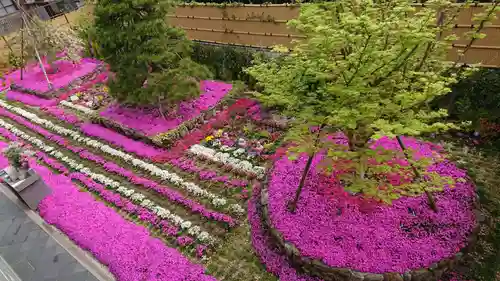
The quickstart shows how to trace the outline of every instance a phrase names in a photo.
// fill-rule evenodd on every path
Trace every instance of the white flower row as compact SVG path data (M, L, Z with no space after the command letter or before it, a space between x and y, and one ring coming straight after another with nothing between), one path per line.
M152 211L161 218L169 221L185 230L190 234L196 237L201 241L206 243L213 244L216 240L207 233L208 232L201 231L200 227L194 225L189 221L185 220L168 210L156 204L150 200L143 194L134 190L122 186L117 182L101 174L95 173L88 168L74 160L66 156L62 153L51 146L47 145L39 139L31 136L18 129L14 126L0 119L0 126L5 128L14 134L35 145L43 151L67 164L71 168L88 176L94 180L114 189L119 193L130 199L141 206Z
M95 113L96 111L84 106L78 104L74 104L65 100L61 100L60 103L62 105L82 112L88 115L91 115Z
M213 147L217 148L223 152L226 152L231 154L235 157L241 159L241 157L246 158L246 160L250 160L255 158L255 155L253 155L249 153L243 148L238 148L225 145L224 145L220 142L214 142L212 143Z
M259 178L261 178L265 175L266 167L258 166L253 166L250 162L233 157L229 153L217 151L199 144L195 144L190 147L189 151L195 155L204 157L216 162L222 163L229 166L234 169L243 172L254 174Z
M115 149L108 145L84 136L73 130L62 127L55 124L48 120L39 117L35 114L14 106L11 106L0 99L0 106L1 106L24 117L37 124L42 125L50 130L62 135L69 136L75 140L102 151L110 155L118 157L131 164L144 170L148 171L151 175L160 177L162 180L166 180L184 189L188 192L196 196L210 199L213 205L217 207L221 207L227 205L227 200L203 189L194 183L186 181L176 174L160 168L153 164L145 162L119 150ZM237 204L231 204L228 209L238 214L244 214L244 209Z

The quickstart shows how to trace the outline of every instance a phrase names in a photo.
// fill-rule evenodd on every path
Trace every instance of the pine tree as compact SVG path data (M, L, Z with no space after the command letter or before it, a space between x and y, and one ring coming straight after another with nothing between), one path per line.
M200 94L198 79L205 79L210 77L209 71L204 67L193 62L190 58L191 42L187 40L183 31L168 25L166 18L168 11L174 6L170 0L163 1L149 0L99 0L94 10L95 20L95 29L100 56L110 65L110 70L117 75L110 81L110 94L120 102L141 105L156 104L160 106L165 103L172 104L178 101L195 97Z

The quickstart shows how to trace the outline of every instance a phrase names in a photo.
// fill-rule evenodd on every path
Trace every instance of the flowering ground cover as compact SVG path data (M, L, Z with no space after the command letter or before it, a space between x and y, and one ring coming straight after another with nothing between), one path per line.
M184 259L203 263L209 274L221 280L277 280L271 273L283 280L317 281L311 278L297 273L273 247L266 231L262 226L257 207L257 198L247 201L250 194L257 196L259 188L253 188L256 174L263 175L272 154L281 144L282 126L267 118L255 100L239 99L235 103L216 110L214 115L189 131L169 147L163 149L126 136L108 128L88 122L85 104L71 102L66 92L68 100L58 104L59 100L45 100L20 91L9 91L6 96L11 102L0 101L0 135L8 139L19 138L38 150L36 154L37 163L51 168L53 172L61 173L77 189L87 191L91 199L107 208L125 222L146 231L143 235L154 241L156 236L161 246L180 255ZM357 269L399 270L391 259L415 243L420 248L399 257L408 268L431 263L461 247L474 221L469 211L473 186L462 185L437 197L439 206L449 219L442 218L426 210L422 198L395 205L392 209L379 206L367 209L355 207L359 201L350 201L345 193L332 191L331 179L313 175L308 182L318 183L316 188L305 187L304 194L314 210L308 210L309 215L302 214L300 200L297 215L284 218L297 228L282 224L293 233L287 233L296 246L310 256L321 255L331 258L322 248L336 246L337 253L331 261L347 261L344 265ZM71 226L63 220L64 215L60 212L46 219L65 232L80 233L70 237L83 247L90 250L99 260L110 267L118 280L148 280L149 272L138 274L139 270L116 267L129 261L121 258L116 262L118 249L111 254L100 253L107 247L93 249L86 245L78 226ZM270 204L280 204L293 192L304 158L296 163L285 163L283 176L271 195L278 197ZM187 265L182 275L165 277L169 280L202 280L209 277ZM338 234L342 242L336 244L322 237L334 235L326 231L324 225L344 229ZM430 156L431 146L406 139L410 147L419 148L422 155ZM366 251L375 251L388 266L380 267L374 259L366 258ZM464 172L451 165L441 167L441 172L460 176ZM109 231L104 228L95 228L94 232L107 231L107 239L119 239L122 234ZM153 256L140 265L147 267L153 258L170 259L166 254ZM385 141L381 144L392 149L396 147L394 142ZM278 205L271 212L271 216L283 213ZM69 211L72 200L68 199L61 204ZM395 234L384 228L387 224L398 230ZM373 246L370 239L383 242L382 246ZM53 201L46 206L50 209L60 201ZM309 243L307 239L318 239L319 244ZM459 216L450 216L459 209L463 209ZM248 202L248 222L244 219ZM173 273L164 267L166 276ZM340 220L335 219L340 208ZM437 224L442 229L434 233ZM411 211L403 209L408 203ZM425 255L426 250L437 252ZM302 232L301 236L292 236L297 232ZM343 246L349 249L342 254ZM310 215L320 219L311 220ZM378 224L372 222L382 218Z
M53 74L48 73L48 76L55 90L66 87L76 79L90 74L99 66L100 62L92 59L83 58L79 63L75 64L69 61L63 60L56 61L54 64L58 67L58 71ZM23 74L23 80L20 79L21 70L14 71L6 75L6 79L11 81L11 86L15 85L20 88L43 94L50 91L44 75L41 69L37 64L33 64L26 67L26 68Z
M53 142L62 145L65 149L55 149L47 152L52 157L61 157L59 161L63 163L62 167L56 165L57 161L51 160L45 156L37 154L38 157L50 165L67 170L66 172L71 179L76 180L88 190L94 193L111 206L115 207L135 217L139 220L155 229L159 229L164 237L168 240L166 245L180 249L184 255L200 257L207 250L207 246L194 240L188 231L182 229L182 224L175 227L175 221L179 216L170 218L174 220L171 222L169 218L163 219L157 215L154 210L150 211L147 203L143 204L146 200L139 201L135 198L121 193L121 187L109 189L109 185L114 186L113 180L103 184L97 182L103 179L91 171L96 169L93 166L90 172L85 168L86 162L78 158L91 158L91 160L99 162L104 161L104 158L91 152L87 153L76 146L68 139L58 136L59 132L56 134L49 132L57 127L49 127L47 122L37 119L32 115L27 114L17 110L16 113L0 116L16 126L21 126L22 130L30 134L24 139L40 145L39 141L44 139L35 140L36 135L29 133L32 131L45 136L49 145L39 147L43 152ZM48 126L49 130L45 130L30 123L22 122L20 118L23 115L30 117L44 126ZM214 260L219 260L218 256L212 253L210 256L214 263L209 262L207 266L213 268L212 264L217 264L215 268L225 267L219 264ZM244 255L251 254L251 248L247 242L247 250L242 253L238 253L238 255ZM59 153L59 151L65 152L66 148L70 152L80 157L72 157L67 153ZM123 169L118 166L108 162L107 167L114 167L117 169ZM237 278L241 278L242 274L250 274L240 269ZM215 269L210 270L217 275L223 274ZM61 112L51 113L46 113L53 116L60 115ZM143 180L134 183L134 185L139 185L143 183ZM83 173L79 172L75 169L82 169ZM259 280L271 280L266 277ZM238 245L244 245L245 243L238 242ZM105 171L108 173L112 172L114 168L109 171ZM65 121L59 118L60 123ZM92 177L86 179L82 176ZM12 131L16 127L10 127ZM232 180L228 176L226 180ZM77 162L71 159L78 159ZM97 179L90 179L94 176ZM144 179L147 182L152 180ZM235 232L240 233L239 229Z
M146 228L127 221L112 209L101 202L94 200L91 194L82 192L71 181L67 176L54 174L46 167L39 164L33 159L30 164L52 190L52 194L45 198L40 204L39 208L41 216L49 223L53 224L64 232L81 247L88 250L98 258L102 263L107 265L112 273L120 280L131 280L217 280L205 274L202 266L192 263L177 250L167 247L158 239L151 237ZM0 164L3 168L8 164L4 156L0 156ZM0 147L7 146L2 141Z
M34 95L20 92L11 90L9 90L6 94L6 99L21 102L28 105L35 106L53 106L57 104L57 101L52 99L46 99L35 96Z
M231 90L232 86L226 83L211 81L201 81L200 86L203 94L197 99L179 104L177 110L166 114L169 117L165 119L158 113L156 109L146 110L131 109L116 105L111 105L100 113L101 116L111 119L125 126L136 130L148 136L152 136L175 128L183 122L196 117L204 111L214 106Z
M475 186L469 181L457 183L454 189L446 188L443 192L434 194L440 211L435 214L428 206L425 196L404 198L394 201L392 206L386 205L377 205L366 208L364 200L348 194L334 176L327 176L315 170L311 170L297 206L297 211L294 215L287 210L287 203L293 196L300 179L301 171L305 165L306 157L301 157L296 162L283 158L276 162L268 184L269 204L269 216L273 227L283 234L285 240L295 245L303 256L322 260L326 264L333 267L349 267L360 271L377 273L390 272L404 272L408 270L428 267L433 263L452 256L465 246L468 238L476 222L473 210L473 203L475 196ZM457 178L465 178L467 173L448 161L436 163L429 167L440 174ZM435 149L434 145L405 137L405 145L419 152L420 156L429 157ZM384 138L375 143L389 149L397 148L397 141ZM318 155L313 161L313 167L317 165L322 156Z

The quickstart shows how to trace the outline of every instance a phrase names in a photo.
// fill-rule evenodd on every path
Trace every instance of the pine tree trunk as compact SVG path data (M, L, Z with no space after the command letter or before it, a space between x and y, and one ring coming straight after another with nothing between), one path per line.
M316 153L312 153L314 154L310 155L307 162L304 170L298 187L296 191L294 199L289 203L288 207L289 211L293 213L295 212L297 207L297 203L300 197L303 188L305 184L305 182L311 166L312 165L312 161Z

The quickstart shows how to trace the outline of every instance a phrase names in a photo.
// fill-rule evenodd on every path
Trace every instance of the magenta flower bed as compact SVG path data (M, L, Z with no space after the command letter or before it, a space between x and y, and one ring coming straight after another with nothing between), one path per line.
M57 105L58 101L54 99L43 99L31 94L27 94L15 91L9 90L6 95L7 100L12 100L20 102L28 105L40 107L38 106L53 106Z
M126 152L134 153L139 156L145 157L151 159L158 156L163 155L166 151L159 149L155 148L140 141L136 141L120 134L112 130L103 127L99 125L89 123L85 123L80 126L80 130L84 133L89 136L96 137L107 141L117 146L126 148Z
M368 209L364 208L361 200L347 194L336 180L312 170L303 191L295 214L290 213L286 207L287 202L293 197L307 158L303 156L295 163L283 157L276 162L268 185L269 199L269 211L272 226L281 232L285 240L294 244L304 256L319 259L331 267L348 267L359 271L376 273L391 272L400 272L429 266L433 263L453 255L466 245L467 238L476 222L473 210L473 202L475 195L475 188L471 182L458 183L454 189L445 188L444 192L434 194L440 211L436 214L429 208L425 196L401 199L394 201L392 206L378 204ZM465 172L448 161L437 163L428 168L441 174L456 178L465 177ZM421 156L429 157L432 153L434 145L405 137L405 143L409 148L419 151ZM374 143L389 148L394 148L398 145L395 140L385 138ZM319 162L321 155L313 160L313 167Z
M52 74L47 74L55 90L66 86L75 79L88 74L95 70L99 63L98 61L84 58L77 64L73 64L72 62L64 60L56 61L55 63L59 68L59 72ZM20 70L17 70L7 75L6 78L12 80L16 85L42 93L49 90L44 74L38 64L27 66L23 75L23 80L20 79Z
M53 174L49 169L32 160L30 164L52 190L52 194L46 197L39 205L40 215L49 223L54 225L67 235L82 248L89 251L102 263L108 266L111 272L121 281L151 281L161 280L182 281L186 280L215 281L216 279L205 274L202 266L191 262L175 249L167 247L159 239L151 237L147 229L126 220L102 202L95 201L90 193L82 192L66 176ZM4 167L9 163L5 157L0 156L0 166ZM0 142L0 148L6 147L6 143Z
M255 184L253 191L253 195L248 205L248 218L251 229L251 238L252 244L257 254L268 271L279 277L279 281L320 281L319 279L308 276L300 275L289 264L285 257L281 254L276 252L276 247L273 246L268 235L263 228L261 218L257 208L257 203L260 198L260 184Z
M49 114L52 115L60 120L74 125L78 125L81 122L78 116L75 115L70 113L66 113L63 109L59 108L56 106L42 106L44 107L40 107L40 109Z
M121 281L163 280L215 280L215 278L204 274L204 269L201 265L193 264L178 251L167 247L158 238L152 238L146 228L127 221L104 203L95 201L91 194L79 191L71 182L69 178L61 175L54 175L47 168L38 165L33 161L32 166L42 177L45 183L51 187L53 193L42 201L39 207L41 216L49 223L54 225L65 233L82 248L91 252L99 261L108 266L111 272Z
M165 120L156 110L142 110L122 107L118 105L111 105L99 114L102 116L109 118L125 126L136 130L147 136L152 136L175 128L181 123L192 119L198 116L204 111L214 106L232 89L232 85L220 82L212 81L203 81L199 84L203 92L198 99L180 103L178 111L172 115L177 117L168 117Z

